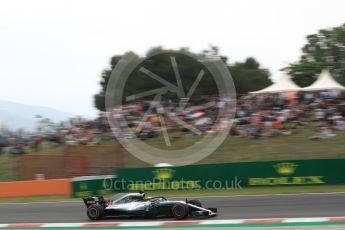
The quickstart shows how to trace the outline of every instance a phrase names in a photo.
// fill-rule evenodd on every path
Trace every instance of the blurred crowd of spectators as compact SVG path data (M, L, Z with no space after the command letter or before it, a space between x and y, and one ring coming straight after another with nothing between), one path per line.
M87 121L77 124L64 127L56 127L56 129L52 131L48 132L24 133L17 133L7 132L0 134L0 154L7 151L14 155L20 155L25 153L29 150L34 151L41 151L42 143L45 142L54 147L60 146L65 144L68 145L95 145L100 143L102 133L109 132L109 128L108 123L106 117L100 117L94 120Z
M318 92L316 93L294 93L255 95L249 95L242 97L237 100L236 111L235 116L229 120L225 120L221 117L217 117L220 108L227 108L226 112L230 113L234 112L231 105L233 101L229 98L206 97L196 103L189 102L182 110L181 106L170 102L161 103L157 105L149 101L132 104L122 108L122 110L114 110L112 116L116 119L124 117L126 122L122 124L123 127L127 126L132 127L133 132L118 133L116 136L127 135L127 138L138 136L143 139L153 137L164 129L171 131L175 131L175 137L183 137L184 134L197 134L187 126L190 125L205 134L214 135L226 128L232 123L230 135L248 138L267 138L282 135L292 135L299 132L299 128L304 128L308 126L311 131L309 138L313 140L327 139L335 136L334 130L345 131L345 100L342 94L334 92ZM161 117L164 117L165 127L162 128Z
M279 135L291 135L298 132L298 128L303 128L311 125L313 133L309 138L315 140L326 139L335 136L334 131L337 130L345 131L345 102L344 98L341 94L333 92L323 92L321 93L304 93L288 95L280 94L276 94L256 96L248 96L238 101L236 117L233 123L232 131L232 135L244 137L260 138L265 137L271 137Z
M345 131L345 100L342 94L331 92L324 92L320 93L281 94L249 95L237 99L236 112L233 100L228 97L207 96L197 101L183 101L179 104L168 101L162 102L142 101L125 105L120 109L114 109L110 114L117 122L125 118L120 125L127 128L131 132L125 132L110 128L105 114L94 120L84 122L66 127L57 128L53 132L19 135L11 133L0 133L0 153L8 151L14 155L19 155L25 153L26 149L30 148L34 151L39 151L43 142L46 142L53 146L68 145L96 145L100 143L102 134L111 132L116 133L116 137L131 138L138 137L142 139L153 138L166 129L173 138L182 138L189 135L214 135L231 126L230 135L246 138L260 139L273 137L281 135L292 135L299 132L300 128L309 127L312 131L308 139L315 140L328 139L336 135L334 131ZM225 108L226 113L235 114L230 119L226 116L219 115L219 111Z
M179 138L186 134L193 134L197 135L204 134L215 134L229 126L230 120L219 114L220 109L224 109L231 108L231 99L227 97L206 96L197 101L183 101L180 103L175 103L171 101L164 101L159 103L150 101L142 101L132 104L124 106L120 109L114 109L111 115L117 121L115 122L124 121L120 125L122 129L113 130L116 134L117 137L130 138L138 137L142 139L152 138L166 129L173 138ZM122 132L125 127L129 127L127 132ZM235 106L232 106L234 111Z

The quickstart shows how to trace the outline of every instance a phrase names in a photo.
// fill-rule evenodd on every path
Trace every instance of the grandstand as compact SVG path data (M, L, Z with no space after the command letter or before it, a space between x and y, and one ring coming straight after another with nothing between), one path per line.
M232 125L229 135L220 147L210 155L198 163L212 163L308 159L345 158L345 153L344 139L345 135L345 99L343 94L334 91L308 92L257 94L253 94L241 97L237 100L236 113L234 109L228 112L234 112L235 116L229 121ZM117 142L107 121L107 114L103 113L96 120L84 121L68 126L57 127L54 131L45 133L39 132L32 134L3 132L0 137L0 181L27 180L43 177L48 179L89 175L98 175L113 174L114 168L125 167L139 167L148 165L130 154ZM135 131L137 137L148 144L163 149L182 149L199 141L200 137L191 130L175 123L167 116L166 123L173 146L167 146L162 135L162 128L157 115L153 114L146 116L147 108L151 101L137 101L130 104L124 105L122 110L116 111L112 115L126 117L130 127ZM217 135L219 128L215 115L220 107L234 102L228 97L207 96L202 99L203 105L212 105L207 107L198 105L195 101L189 101L184 111L178 111L178 104L171 102L162 102L161 106L174 117L178 117L186 124L193 124L205 135ZM324 71L319 79L332 79Z

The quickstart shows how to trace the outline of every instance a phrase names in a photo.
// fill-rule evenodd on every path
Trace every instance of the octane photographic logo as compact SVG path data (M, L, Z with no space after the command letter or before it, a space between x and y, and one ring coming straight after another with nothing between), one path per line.
M227 66L220 58L202 56L196 56L187 52L157 52L144 58L139 57L130 53L125 55L116 65L112 72L108 83L105 97L106 109L112 130L118 141L132 154L143 161L155 165L161 163L166 163L174 165L185 165L197 162L214 152L227 137L231 127L231 121L234 116L236 108L236 93L232 78Z

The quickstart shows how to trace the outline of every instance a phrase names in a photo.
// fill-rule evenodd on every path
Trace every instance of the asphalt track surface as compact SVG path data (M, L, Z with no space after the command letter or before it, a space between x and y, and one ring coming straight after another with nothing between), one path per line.
M225 197L203 197L197 198L202 202L204 207L218 207L218 214L214 219L236 219L259 218L281 218L304 217L333 217L345 215L345 193L335 193L333 194L310 194L288 195L243 196ZM60 223L87 222L89 221L86 215L86 209L82 201L78 202L39 203L11 204L0 204L0 223ZM152 221L152 219L145 219L111 218L104 221L144 221L148 220Z

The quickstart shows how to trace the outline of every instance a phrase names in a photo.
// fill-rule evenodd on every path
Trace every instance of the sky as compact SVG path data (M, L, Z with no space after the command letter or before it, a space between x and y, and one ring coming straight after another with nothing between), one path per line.
M306 43L305 36L315 33L320 29L338 26L345 23L345 1L341 0L223 0L124 0L97 1L77 0L1 0L0 5L0 100L8 100L25 104L51 107L66 112L91 118L98 114L93 105L93 95L99 91L100 74L109 64L110 57L131 50L143 56L150 47L161 46L171 48L189 47L193 51L198 52L208 48L210 44L218 46L221 54L229 57L230 62L241 61L250 56L256 58L264 68L268 68L274 81L280 78L279 70L289 63L297 61L301 53L301 48Z

